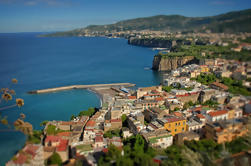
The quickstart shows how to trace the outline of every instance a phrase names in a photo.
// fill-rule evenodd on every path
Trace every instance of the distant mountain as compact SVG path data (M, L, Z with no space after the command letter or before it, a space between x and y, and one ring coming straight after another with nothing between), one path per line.
M54 33L53 36L72 36L84 34L88 32L101 32L99 33L108 32L123 31L130 30L128 31L137 30L137 31L144 30L148 30L167 31L171 32L184 31L191 31L204 32L207 30L211 30L209 31L219 33L223 32L227 33L246 32L251 32L251 8L246 10L231 12L215 16L203 17L187 17L179 15L160 15L149 17L139 18L122 21L120 21L114 24L102 25L91 25L84 28L77 29L70 31Z

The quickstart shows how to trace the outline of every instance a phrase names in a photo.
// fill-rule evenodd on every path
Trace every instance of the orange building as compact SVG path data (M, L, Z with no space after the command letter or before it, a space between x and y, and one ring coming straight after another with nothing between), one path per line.
M245 124L240 120L230 120L228 121L223 121L219 122L211 123L206 124L205 129L205 134L206 138L215 140L218 143L230 142L231 141L238 137L239 137L243 136L247 134L248 130Z

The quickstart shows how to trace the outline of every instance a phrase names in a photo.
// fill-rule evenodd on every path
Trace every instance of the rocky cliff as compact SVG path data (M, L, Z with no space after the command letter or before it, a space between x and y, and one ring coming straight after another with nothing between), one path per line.
M196 63L197 63L197 59L195 57L191 56L187 56L181 57L177 56L163 57L161 55L157 55L155 56L154 57L152 67L153 70L164 71L168 71L177 69L177 68L187 64Z
M172 41L171 40L167 40L154 38L149 39L147 38L143 39L131 37L128 41L128 44L139 46L149 47L164 48L171 49L172 45Z

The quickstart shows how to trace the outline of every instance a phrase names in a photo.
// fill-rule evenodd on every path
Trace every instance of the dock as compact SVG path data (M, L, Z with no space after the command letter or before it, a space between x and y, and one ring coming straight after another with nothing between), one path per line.
M62 91L76 89L81 89L98 88L106 88L121 87L119 88L124 87L131 87L135 86L135 84L129 83L113 83L109 84L100 84L84 85L73 85L60 87L44 89L37 90L33 90L28 92L30 94L35 94L48 93Z

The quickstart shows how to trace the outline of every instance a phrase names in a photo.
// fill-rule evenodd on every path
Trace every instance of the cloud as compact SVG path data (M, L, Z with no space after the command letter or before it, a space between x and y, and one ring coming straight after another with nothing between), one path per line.
M231 1L224 1L218 0L220 1L213 1L209 3L212 5L231 5L235 3Z

